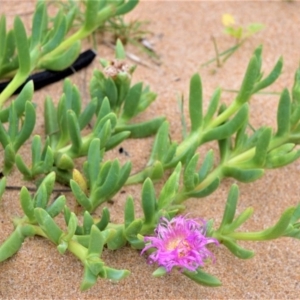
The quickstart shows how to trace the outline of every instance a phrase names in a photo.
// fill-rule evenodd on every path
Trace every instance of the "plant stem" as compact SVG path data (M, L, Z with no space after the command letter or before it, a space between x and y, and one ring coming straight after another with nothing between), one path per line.
M125 184L126 185L130 185L140 183L144 181L148 176L146 175L150 175L152 173L151 171L153 166L152 165L147 167L146 168L139 172L130 176L127 180Z
M203 144L202 139L203 135L209 130L214 128L221 124L229 118L242 106L234 101L227 109L213 120L204 128L200 128L195 132L190 133L179 145L176 151L176 153L171 162L167 163L163 165L164 170L173 168L180 160L181 162L185 155L192 149L195 149ZM152 171L153 164L146 167L141 171L129 177L125 185L134 184L141 182L149 176L151 175Z
M227 165L237 165L241 163L251 159L254 156L256 147L252 147L252 148L244 152L237 155L235 155L227 161ZM284 137L274 137L271 141L269 145L268 150L269 151L276 148L289 141L290 139L289 135Z
M67 39L64 41L56 48L52 51L43 56L42 59L44 59L48 57L49 56L54 56L59 54L65 50L66 49L70 47L78 40L80 40L84 38L88 35L89 35L89 32L87 32L81 28L80 29Z
M241 46L239 45L241 44L237 44L235 45L220 53L219 52L219 57L223 56L234 51ZM206 62L200 65L202 66L199 67L203 67L206 66L210 64L216 60L216 58L213 58L211 59Z
M220 67L222 66L220 60L220 56L217 45L216 39L215 39L213 35L211 38L213 42L214 46L215 54L216 52L216 57L217 67L221 68Z
M200 184L196 186L192 192L192 193L195 193L199 192L207 187L217 178L221 179L220 180L224 177L222 173L222 169L223 165L220 165L214 169ZM187 192L184 187L175 197L175 198L172 204L172 205L176 204L175 205L183 203L183 202L191 197L190 194L191 192Z
M79 258L83 264L86 258L88 253L88 249L83 246L80 244L72 240L71 239L68 243L68 250L72 253L77 257Z
M267 95L281 95L281 92L265 91L259 91L254 94ZM232 93L239 93L239 90L231 89L226 89L222 88L222 91Z
M89 30L85 29L85 27L84 26L64 41L56 48L45 56L43 58L47 56L54 56L59 54L72 45L78 40L81 40L88 36L98 27L103 23L110 17L113 15L114 11L114 6L110 5L102 9L100 13L98 13L98 18L97 23L93 28L89 28Z
M42 229L38 226L34 225L31 226L34 228L35 232L36 235L41 236L47 239L49 238L47 236Z
M209 123L206 129L210 129L214 128L228 120L232 115L240 109L241 105L237 103L234 100L234 102L230 104L230 106L214 119Z
M265 233L264 231L260 231L258 232L233 232L227 235L229 237L235 240L253 241L262 241L266 240L265 237Z
M12 80L0 94L0 108L2 107L5 102L16 90L27 78L29 74L23 74L19 72L17 72L17 73L13 79Z

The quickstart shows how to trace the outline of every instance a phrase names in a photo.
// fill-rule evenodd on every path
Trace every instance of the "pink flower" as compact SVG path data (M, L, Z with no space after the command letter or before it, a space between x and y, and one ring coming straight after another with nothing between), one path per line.
M206 248L206 245L212 243L219 244L217 240L206 236L206 226L205 222L201 221L204 224L200 224L194 219L188 219L182 216L179 216L174 218L170 221L163 217L155 230L155 236L153 237L148 236L144 237L144 241L150 243L147 243L141 254L151 248L157 248L149 257L147 262L151 264L156 262L160 266L164 267L168 273L171 271L173 267L179 267L182 271L186 269L190 271L194 271L203 266L205 261L210 258L214 258L213 254Z

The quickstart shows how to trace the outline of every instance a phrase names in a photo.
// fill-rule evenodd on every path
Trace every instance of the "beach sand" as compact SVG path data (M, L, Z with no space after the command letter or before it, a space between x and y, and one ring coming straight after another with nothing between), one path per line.
M161 65L157 64L131 46L127 48L129 52L138 55L144 64L139 64L133 78L134 82L142 81L158 94L157 100L136 120L147 120L164 114L170 123L170 135L174 141L181 141L180 111L177 100L179 95L184 94L185 115L188 121L188 94L190 77L197 72L201 74L205 109L214 90L218 87L223 88L222 101L228 104L233 101L236 94L224 89L239 89L248 63L255 48L263 44L262 70L268 74L280 56L284 57L284 66L280 78L267 91L280 92L285 88L292 89L294 74L299 64L300 52L300 3L296 1L142 1L126 18L126 20L149 20L151 24L147 28L154 34L148 38L161 58ZM62 256L50 241L37 237L26 239L18 253L0 265L0 298L5 299L253 299L299 299L300 287L300 241L287 238L264 242L240 242L242 246L254 250L256 254L252 259L242 260L235 257L224 247L211 247L217 262L206 265L205 270L222 281L222 287L211 288L198 285L176 271L161 278L153 278L151 274L157 267L147 265L145 256L141 256L139 252L128 247L115 251L104 250L103 258L107 265L117 268L131 270L131 276L117 283L100 279L89 291L81 292L80 287L83 271L81 263L69 252ZM254 215L242 228L246 231L259 231L274 224L286 208L296 205L300 200L300 166L297 162L279 169L267 170L262 178L250 184L238 183L240 190L238 213L250 206L254 208ZM220 52L234 45L234 40L223 33L221 18L225 12L234 16L238 24L263 23L266 28L248 39L236 53L219 69L215 63L201 69L201 64L215 56L212 37L216 39ZM206 219L214 219L216 226L220 223L228 191L234 180L225 178L216 192L203 199L189 199L186 203L186 213ZM252 97L250 108L250 124L256 128L263 125L270 126L276 131L276 112L279 96L275 94L258 94ZM118 158L123 162L131 158L134 172L140 170L147 162L153 141L153 137L141 140L128 140L121 145L129 153L128 157L118 152L118 148L107 154L107 158ZM13 230L11 218L22 215L17 191L6 191L0 205L0 244L4 241ZM99 43L97 58L89 68L79 72L70 78L78 86L85 104L89 101L88 84L94 68L101 68L99 58L113 59L113 50ZM35 1L15 1L1 0L0 13L6 14L8 26L12 26L14 16L19 14L29 30ZM35 92L33 101L37 106L37 124L34 133L43 135L43 103L47 94L57 102L62 92L62 81ZM141 185L122 188L123 193L115 196L112 203L106 205L110 211L113 222L122 222L125 199L130 194L139 204ZM34 185L23 181L18 171L14 169L7 181L10 186ZM30 142L19 152L30 163ZM199 150L202 158L209 148L217 149L216 143L210 143ZM68 194L68 204L75 206L72 197ZM156 187L158 192L162 185L158 183ZM141 214L140 207L136 213ZM83 47L89 47L87 42Z

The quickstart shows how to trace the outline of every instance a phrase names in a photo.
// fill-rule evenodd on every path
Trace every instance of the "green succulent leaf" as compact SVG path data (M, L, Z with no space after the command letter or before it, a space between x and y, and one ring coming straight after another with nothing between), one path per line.
M221 89L219 88L217 88L214 92L210 100L206 115L205 115L203 120L204 126L205 127L207 126L212 119L218 108L220 100L221 94Z
M169 123L166 121L164 121L161 126L160 126L155 138L154 144L153 144L151 153L150 158L148 163L149 165L158 160L158 161L162 161L168 150L169 146Z
M41 59L38 64L39 69L40 68L45 69L53 71L61 71L65 69L71 65L76 60L80 53L81 47L81 42L77 41L65 51L54 56L46 56Z
M38 1L36 5L32 23L32 31L30 47L31 51L33 49L41 43L43 36L45 27L44 25L47 21L47 17L46 6L44 2L42 1Z
M224 124L217 127L209 130L204 133L202 138L202 142L206 142L214 140L219 140L224 139L231 136L233 134L244 124L245 119L247 119L248 113L248 104L246 103L242 105L242 106L233 118Z
M117 8L116 15L120 15L125 14L129 12L138 4L139 0L128 0L128 1L121 5Z
M227 177L232 177L242 182L251 182L256 180L260 178L264 175L264 169L243 169L235 167L223 166L222 169L223 175Z
M199 157L199 154L195 154L189 162L186 167L184 171L183 180L184 186L187 191L193 190L194 188L198 183L198 174L195 174L196 169ZM197 177L194 176L196 175Z
M0 262L1 262L7 259L17 253L22 246L23 243L26 237L23 233L21 227L17 226L10 236L0 245Z
M219 279L203 271L203 270L199 268L194 272L192 272L187 270L183 271L183 274L197 283L205 286L216 287L221 285L221 283Z
M6 40L6 18L4 14L0 16L0 39L2 42L3 43L1 48L0 51L0 70L4 59L5 54Z
M129 131L130 133L130 137L133 138L142 138L150 136L156 133L162 124L165 120L165 117L157 117L153 119L148 121L147 121L135 124L132 124L118 125L115 129L116 132L125 131Z
M252 92L253 94L269 86L276 81L281 74L282 69L283 65L283 59L281 56L279 59L272 70L269 74L268 76L267 76L263 79L255 84L253 89Z
M222 239L222 244L227 247L230 252L236 256L241 259L248 259L253 257L254 256L254 252L250 250L244 248L240 246L234 241L231 239L224 239L223 241Z
M7 180L6 177L4 177L0 179L0 202L1 204L2 197L5 191L6 185Z
M140 82L131 87L128 92L124 101L125 101L124 104L122 117L127 120L131 119L132 117L136 115L137 107L138 107L138 103L140 99L142 92L142 88L143 84L144 83Z
M253 93L253 90L255 86L255 84L259 75L260 69L260 65L256 56L254 55L253 55L249 63L239 92L236 98L236 103L241 104L247 103Z
M108 225L110 221L110 215L109 211L105 206L102 211L102 216L100 220L100 221L95 224L101 232L102 231L108 226Z
M202 123L202 85L201 80L199 74L194 74L196 75L193 75L190 81L190 86L189 107L189 112L191 121L192 131L196 131L201 127Z
M69 134L72 144L70 151L75 154L79 155L82 147L82 141L80 127L77 117L74 111L72 110L68 110L67 117L67 119Z
M42 55L44 55L52 51L60 45L65 37L67 30L67 25L66 18L63 14L62 11L59 11L54 20L54 26L52 34L52 36L48 42L42 46Z
M130 272L127 270L118 270L113 268L107 267L103 267L105 268L106 278L111 280L118 281L124 278L125 278L130 275Z
M23 115L25 110L25 106L27 102L32 100L34 90L33 85L33 81L29 81L23 88L19 94L13 102L14 104L14 108L16 113L19 118ZM0 121L4 123L8 121L10 113L11 106L10 106L6 108L2 108L0 112Z
M268 152L269 145L272 137L272 129L270 128L265 128L262 132L258 139L255 150L255 154L253 158L253 161L256 166L260 167L264 166Z
M143 185L142 192L142 206L145 219L145 224L149 225L153 224L155 219L156 213L156 205L157 207L154 187L152 182L149 178L147 179L146 179Z
M16 136L14 140L14 149L17 151L25 142L29 138L33 131L35 125L36 117L35 109L32 103L30 102L26 102L25 109L25 117L22 128L21 129Z
M178 163L178 164L173 172L165 184L161 191L157 202L158 208L159 210L166 209L167 209L169 205L171 205L175 198L177 194L179 186L179 180L181 172L181 163Z
M31 70L31 64L29 48L27 37L24 25L20 18L17 16L14 21L14 31L16 46L18 54L19 68L19 74L23 76L27 77Z
M5 147L4 152L4 168L3 172L5 175L10 173L15 163L15 152L13 148L12 144L9 144Z
M156 269L152 274L153 277L159 277L163 276L167 274L167 270L163 267L160 267Z
M202 188L197 187L196 186L194 190L187 193L188 197L192 197L199 198L205 197L211 194L212 193L219 187L220 183L220 179L221 178L217 177L211 181L208 185Z
M55 200L51 205L46 208L47 213L53 218L57 216L64 208L66 204L66 198L63 194L56 199Z
M198 172L199 180L199 182L201 182L206 178L208 174L211 170L213 166L214 158L214 154L213 150L209 150L205 156L202 164Z
M123 45L120 39L117 39L115 51L115 54L116 58L121 60L126 58L126 53Z
M235 214L237 203L239 195L239 190L237 185L235 184L233 184L230 189L227 199L225 208L220 228L222 228L225 226L230 225L233 221Z
M31 222L33 222L35 220L34 209L34 204L29 192L26 187L22 187L20 194L20 201L22 209L25 214L29 220Z
M145 243L143 241L139 240L137 236L141 230L143 225L143 220L139 219L137 219L135 220L125 228L124 234L127 240L134 249L142 249L145 245Z
M87 197L78 184L72 179L70 181L70 186L75 197L77 202L87 210L90 211L92 208L92 204L90 203L90 199Z
M60 238L63 232L48 213L42 208L35 208L34 210L35 218L44 232L51 241L56 244L59 244Z
M90 270L88 266L85 265L84 270L84 276L82 282L80 286L81 291L84 291L92 287L97 281L98 275L96 275ZM94 2L96 2L95 0Z
M291 106L291 102L289 93L287 89L284 89L281 95L278 108L277 117L277 129L276 136L280 137L285 135L286 133L287 135L290 130L290 126Z

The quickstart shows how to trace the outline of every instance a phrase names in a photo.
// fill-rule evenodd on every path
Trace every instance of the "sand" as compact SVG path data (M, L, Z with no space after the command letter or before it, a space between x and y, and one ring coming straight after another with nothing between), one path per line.
M161 65L157 65L131 46L127 50L136 54L148 65L139 65L133 80L146 82L158 94L157 101L138 119L146 120L159 115L165 115L169 121L172 139L181 141L180 113L177 102L178 95L182 94L188 99L189 78L198 71L202 78L205 108L215 88L232 89L239 88L249 60L255 48L263 44L263 69L266 75L280 56L284 57L283 75L267 90L279 92L286 88L291 89L295 72L300 58L299 20L300 3L295 1L142 1L137 8L127 16L128 20L147 20L151 22L148 28L154 35L150 38L161 58ZM118 283L99 279L96 285L86 292L80 292L80 286L83 269L79 261L69 253L61 256L52 243L42 238L36 237L25 240L20 252L0 265L0 298L5 299L193 299L298 299L300 290L300 278L299 241L286 238L265 242L240 243L257 253L251 260L242 260L235 257L223 246L213 249L217 261L204 267L207 271L221 279L223 286L216 288L199 286L178 272L174 272L162 278L154 278L150 275L156 268L146 264L146 257L128 247L117 251L104 251L103 257L107 265L130 270L132 275ZM300 201L299 160L290 165L279 169L267 170L263 178L250 184L239 184L240 189L239 212L251 205L255 211L253 218L242 227L246 231L260 230L274 224L286 207L294 206ZM221 19L223 13L231 13L241 25L257 22L265 24L265 29L252 37L219 69L215 64L200 69L201 64L215 56L211 36L216 39L220 50L225 50L235 42L223 33ZM206 219L214 219L216 224L220 223L227 193L234 179L225 179L215 193L204 199L190 199L186 202L187 212ZM276 109L279 95L254 95L251 101L251 124L255 127L266 125L276 130ZM0 243L14 230L10 219L21 214L17 191L6 191L0 206ZM1 0L0 12L6 14L10 27L15 15L20 15L29 29L35 1L13 1ZM122 144L132 160L135 172L145 165L151 149L153 137L142 140L130 140ZM87 85L94 68L100 68L99 57L113 58L113 51L103 44L98 47L98 57L91 67L71 77L72 82L77 84L83 96L83 102L88 103ZM62 93L62 83L58 82L35 93L33 102L37 104L38 121L34 134L43 134L43 101L48 94L57 101ZM114 204L108 204L114 222L122 221L124 200L130 194L139 202L141 185L125 187L125 193L114 197ZM17 186L33 184L24 182L15 168L8 180L8 184ZM222 101L229 103L234 99L235 94L223 91ZM123 161L127 160L116 149L109 154L110 158L116 157ZM21 152L30 164L29 144ZM210 148L215 146L208 144L201 153ZM187 101L185 101L185 113L187 117ZM71 204L73 199L68 194L68 198ZM157 191L162 186L158 184Z

